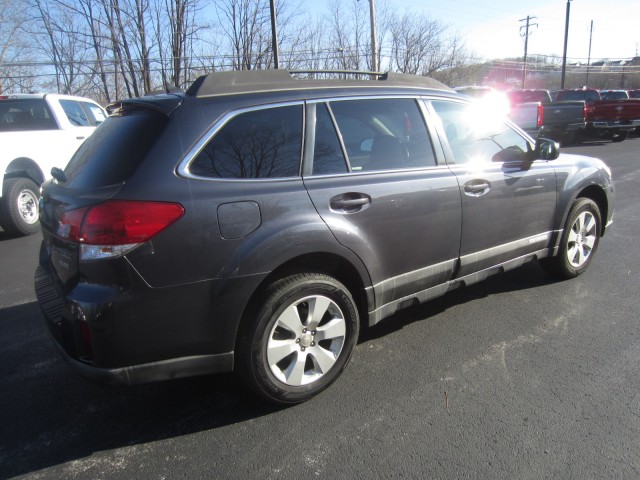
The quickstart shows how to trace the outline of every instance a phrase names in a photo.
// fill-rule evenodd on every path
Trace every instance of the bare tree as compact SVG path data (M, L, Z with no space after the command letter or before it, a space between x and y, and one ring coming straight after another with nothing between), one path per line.
M234 70L250 70L267 68L271 66L270 56L271 47L270 14L268 2L256 0L225 0L216 4L221 28L224 36L229 41L231 65Z
M329 5L330 13L327 19L329 33L328 48L337 53L334 68L346 70L363 70L370 66L370 60L367 54L370 44L370 37L368 32L369 24L369 9L365 2L360 2L353 0L346 2L339 0L332 0Z
M198 36L200 31L205 28L199 21L201 9L199 0L165 0L162 12L156 12L156 20L159 25L165 24L165 28L158 27L156 39L159 45L168 46L170 59L167 79L167 71L163 66L163 84L165 88L171 85L182 87L190 80L189 73L190 67L194 53L194 49L199 40ZM166 58L167 54L161 54ZM161 17L165 20L163 24Z
M0 93L11 91L29 91L33 86L34 77L33 68L29 63L30 57L28 49L28 41L24 29L27 19L25 13L25 2L18 0L0 0Z

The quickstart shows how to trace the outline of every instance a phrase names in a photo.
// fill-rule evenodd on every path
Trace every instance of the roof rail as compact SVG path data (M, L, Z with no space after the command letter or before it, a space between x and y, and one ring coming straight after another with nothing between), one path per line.
M350 75L359 76L361 75L375 77L381 77L386 75L386 72L363 71L353 70L335 69L303 70L299 70L288 70L291 75L295 74L326 75Z
M356 86L363 87L377 86L371 82L383 81L391 85L452 90L440 82L428 77L400 73L345 70L296 70L270 69L266 70L226 71L213 73L197 78L186 92L187 96L202 97L232 94L304 89L311 88L330 88ZM356 79L334 78L328 79L298 78L291 75L354 75ZM360 75L371 77L371 79L359 79Z

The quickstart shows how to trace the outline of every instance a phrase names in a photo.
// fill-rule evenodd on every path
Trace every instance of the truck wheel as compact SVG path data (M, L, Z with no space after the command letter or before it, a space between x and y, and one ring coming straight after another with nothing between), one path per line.
M21 236L33 234L39 230L38 204L39 198L39 190L37 185L31 180L27 178L9 178L3 182L3 195L0 205L0 223L5 231L11 234Z
M597 204L589 198L578 198L572 205L563 231L559 251L556 256L544 258L540 262L541 266L550 274L561 279L573 278L581 274L589 267L598 246L601 233L601 215Z
M268 288L258 307L257 315L250 315L256 320L248 322L239 340L237 354L238 370L245 383L257 393L271 402L288 405L306 401L323 390L336 380L347 364L357 339L359 327L358 313L354 300L346 287L333 278L323 274L305 273L287 277L277 281Z
M625 130L621 130L623 131L618 131L614 132L611 136L611 141L614 142L621 142L625 140L628 136L629 132Z

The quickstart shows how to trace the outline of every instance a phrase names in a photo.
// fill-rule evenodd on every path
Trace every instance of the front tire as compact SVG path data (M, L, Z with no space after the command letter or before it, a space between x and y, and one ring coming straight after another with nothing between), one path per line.
M40 229L38 213L39 188L31 179L18 177L20 178L10 178L4 181L3 188L3 196L0 203L0 222L4 230L11 234L21 236L34 234Z
M597 249L601 232L601 213L596 203L589 198L580 198L574 201L569 213L562 236L559 251L556 256L545 258L541 260L542 267L553 276L563 279L573 278L583 273L589 266Z
M275 403L288 405L303 402L318 394L336 380L348 362L357 340L359 325L358 313L354 300L346 287L335 279L324 274L304 273L287 277L277 281L268 287L255 317L249 318L238 345L238 371L247 385L261 396Z

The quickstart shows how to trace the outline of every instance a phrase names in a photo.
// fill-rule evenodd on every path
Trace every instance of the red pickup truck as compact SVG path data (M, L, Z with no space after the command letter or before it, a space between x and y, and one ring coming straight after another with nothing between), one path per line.
M601 138L609 138L615 142L620 142L627 138L630 132L640 126L640 99L632 99L603 100L598 90L584 88L573 90L561 90L556 93L555 101L581 100L585 101L586 125L585 135Z

